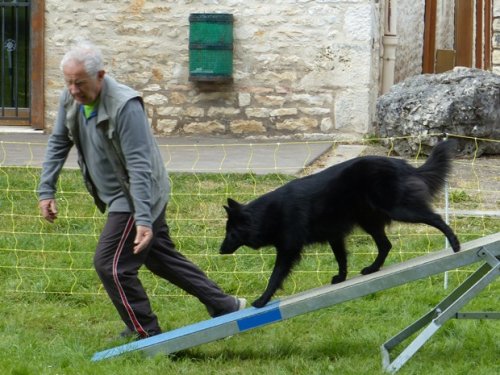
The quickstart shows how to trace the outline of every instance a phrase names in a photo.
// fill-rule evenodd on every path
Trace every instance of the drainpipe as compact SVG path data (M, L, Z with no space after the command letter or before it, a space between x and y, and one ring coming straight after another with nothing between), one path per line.
M396 30L397 20L397 0L385 0L384 32L383 41L383 58L382 81L382 94L387 93L394 83L394 76L396 53L396 47L398 43L398 38Z

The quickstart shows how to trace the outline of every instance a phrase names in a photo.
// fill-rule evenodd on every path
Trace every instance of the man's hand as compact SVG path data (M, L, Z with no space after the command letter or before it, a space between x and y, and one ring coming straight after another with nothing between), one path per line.
M39 202L39 206L41 214L45 219L51 223L53 223L56 218L57 220L57 213L58 213L57 209L56 200L54 199L46 199L44 200L40 200Z
M137 225L136 228L136 237L134 241L135 246L134 247L134 251L133 249L134 254L138 254L139 253L146 248L153 237L153 233L151 229L151 228L145 226Z

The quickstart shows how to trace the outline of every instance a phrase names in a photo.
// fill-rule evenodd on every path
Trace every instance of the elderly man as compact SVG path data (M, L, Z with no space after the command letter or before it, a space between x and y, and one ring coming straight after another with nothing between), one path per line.
M138 270L143 264L155 274L169 281L199 299L206 307L211 316L218 316L244 308L246 301L226 294L197 267L177 251L170 237L165 215L170 190L168 176L158 147L149 126L142 99L138 93L105 74L102 55L98 48L89 42L80 42L71 48L64 56L60 64L66 85L60 98L57 120L49 140L38 190L41 215L51 223L57 218L57 207L55 198L57 179L72 145L78 150L79 162L85 183L98 208L103 212L107 209L108 216L97 245L94 260L95 268L109 296L126 326L121 335L145 338L162 332L157 317L152 310L149 299L138 277Z

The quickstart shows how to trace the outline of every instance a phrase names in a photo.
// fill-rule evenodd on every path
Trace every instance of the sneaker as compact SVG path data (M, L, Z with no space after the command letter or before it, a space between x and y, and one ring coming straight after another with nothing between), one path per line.
M127 326L123 331L119 333L120 338L138 340L144 338L139 335L136 331L132 330ZM161 330L156 330L152 331L148 331L148 337L154 336L159 334L162 333Z
M208 306L206 306L207 310L208 311L210 316L214 318L217 317L230 313L237 311L242 310L246 307L247 303L247 300L243 298L239 298L235 296L232 297L235 299L236 305L236 309L231 311L220 311L218 312L214 311L212 307Z
M122 338L131 338L135 336L137 336L137 334L136 332L132 330L127 326L122 332L120 332L119 336Z

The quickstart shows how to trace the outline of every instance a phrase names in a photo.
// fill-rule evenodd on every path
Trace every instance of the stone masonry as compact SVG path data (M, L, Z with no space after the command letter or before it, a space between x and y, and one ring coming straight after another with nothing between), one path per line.
M380 2L370 0L284 0L272 2L233 0L208 1L146 0L113 1L109 0L46 0L46 90L47 126L51 127L54 121L58 95L63 87L59 63L68 45L76 38L90 39L101 47L107 61L107 73L143 93L152 126L156 133L163 135L227 135L251 138L358 138L369 132L374 119L375 103L378 95ZM190 13L232 13L234 18L233 82L225 84L189 82L189 17Z
M107 73L137 90L144 96L152 126L155 132L162 135L218 135L253 138L357 139L374 132L376 100L380 93L380 74L383 62L381 37L384 27L384 8L387 0L279 0L271 2L252 0L124 0L45 0L46 12L45 49L46 125L48 132L54 122L58 96L63 87L59 63L68 45L76 38L90 39L101 47L107 61ZM228 84L196 83L189 81L189 15L193 13L231 13L234 17L233 82ZM411 0L398 0L397 32L399 40L396 52L394 83L421 73L424 9L424 3ZM454 0L439 1L436 48L451 48ZM493 72L500 73L500 0L494 0L493 49Z

